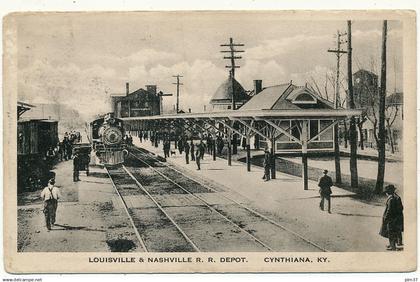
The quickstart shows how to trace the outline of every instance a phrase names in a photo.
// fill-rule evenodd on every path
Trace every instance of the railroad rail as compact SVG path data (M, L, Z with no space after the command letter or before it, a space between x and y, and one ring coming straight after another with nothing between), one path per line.
M205 206L213 212L217 213L218 214L227 221L246 234L250 237L268 250L273 252L273 249L269 246L256 237L236 223L224 215L219 211L213 207L204 199L198 195L194 193L192 193L187 189L182 186L164 174L156 169L152 166L140 158L131 153L135 158L147 165L157 173L167 180L175 185L181 189L188 194L194 197L203 203L204 207Z
M329 250L306 238L298 233L253 209L234 199L223 194L216 192L220 192L204 183L197 180L177 169L161 161L157 158L153 156L147 151L145 149L146 153L135 147L131 147L131 149L135 149L141 157L150 159L156 162L165 167L170 169L196 183L204 187L210 191L217 193L217 196L221 197L237 205L251 213L255 216L260 218L281 229L289 233L310 245L319 250L325 252L329 252ZM137 155L130 152L130 156L131 155L155 171L160 175L173 183L178 186L185 191L190 194L204 202L204 204L217 212L234 224L238 226L238 225L215 209L204 199L196 194L192 193L183 187L182 187L172 179L142 159ZM241 229L249 234L258 242L269 250L274 250L261 240L244 229L239 226Z
M132 179L141 190L141 191L145 193L156 206L166 217L173 225L187 242L191 245L192 249L197 252L200 252L200 250L185 233L173 219L164 209L154 198L137 180L127 169L125 166L122 166L123 171ZM136 236L139 241L142 248L146 253L150 251L146 246L145 242L138 230L138 225L134 222L139 221L133 218L133 214L130 210L124 197L120 191L119 186L113 178L113 174L109 168L105 167L106 172L111 180L112 184L116 191L132 226L134 229Z

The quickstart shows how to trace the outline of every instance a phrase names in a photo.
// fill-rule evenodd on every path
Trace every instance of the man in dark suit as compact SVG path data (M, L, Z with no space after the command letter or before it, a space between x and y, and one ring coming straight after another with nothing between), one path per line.
M326 199L328 202L328 213L331 213L331 196L332 192L331 187L333 184L331 177L328 176L328 170L324 170L323 174L324 174L320 179L318 185L320 188L319 192L321 197L320 205L320 209L324 211L324 200Z
M189 160L190 146L187 141L184 142L185 146L184 144L185 156L186 164L189 164Z
M270 174L271 162L271 158L270 154L268 150L265 150L264 160L263 163L264 171L264 175L263 177L264 181L269 181L270 179Z
M81 181L80 180L79 176L80 164L80 158L79 153L75 153L73 160L73 182Z
M197 170L201 170L201 162L202 154L204 154L204 149L205 151L204 145L202 141L202 139L197 146L197 148L195 158L197 166Z
M195 161L195 146L193 140L193 138L191 138L190 148L192 149L190 149L191 153L190 151L191 155L191 160L194 161Z
M163 145L164 155L165 158L169 157L170 149L170 142L169 140L165 140Z
M387 246L387 250L393 251L397 250L396 247L397 242L402 244L403 220L403 207L401 199L395 192L396 189L394 185L389 185L385 187L385 192L388 197L386 203L386 207L383 216L381 229L379 234L384 237L389 239L389 246Z
M182 137L180 137L177 143L179 152L181 154L183 153L184 147L183 141Z

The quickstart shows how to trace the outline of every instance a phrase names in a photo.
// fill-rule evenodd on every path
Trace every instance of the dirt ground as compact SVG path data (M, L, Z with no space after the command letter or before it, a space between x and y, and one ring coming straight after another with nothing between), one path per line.
M18 194L18 251L25 252L98 252L121 251L141 251L140 244L137 239L127 216L118 200L117 195L103 170L99 168L92 168L91 176L80 175L81 181L74 183L72 179L72 166L71 161L58 163L55 169L56 175L56 183L60 190L61 198L58 206L56 223L49 232L45 226L42 202L40 195L41 191L29 192Z

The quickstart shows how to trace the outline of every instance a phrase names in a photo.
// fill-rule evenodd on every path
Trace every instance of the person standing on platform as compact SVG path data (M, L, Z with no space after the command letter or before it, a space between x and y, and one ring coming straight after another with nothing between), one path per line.
M44 205L43 210L43 214L44 212L46 226L48 230L51 230L51 225L54 225L56 220L56 212L58 204L58 199L60 198L60 194L58 188L54 186L55 182L55 179L51 178L48 183L48 186L43 189L41 193L41 197L43 200Z
M196 155L195 158L197 166L197 170L200 170L201 168L200 166L202 157L201 154L204 154L204 149L205 151L204 145L202 141L203 140L201 140L197 147Z
M246 150L247 145L246 140L246 139L244 136L242 139L242 146L243 150Z
M195 161L195 151L194 153L195 149L195 146L193 140L193 139L192 137L190 142L191 160L194 161Z
M210 153L211 141L210 135L207 135L206 137L207 153Z
M64 136L62 143L63 143L63 154L64 160L68 160L68 154L67 149L68 151L68 145L69 141L67 136Z
M205 148L205 146L202 140L200 140L199 148L198 148L200 152L200 156L202 160L204 160Z
M324 200L326 199L328 202L328 213L331 213L331 196L332 192L331 187L333 186L333 182L330 176L328 176L328 170L324 170L323 174L324 174L320 179L318 185L320 188L319 192L321 198L320 205L319 205L321 210L324 210Z
M140 130L138 136L140 143L142 143L143 137L143 135L141 131Z
M53 147L49 147L46 153L46 161L49 169L52 169L54 164L55 157L55 153Z
M152 132L150 135L150 140L152 147L154 144L154 140L155 136Z
M75 153L73 160L73 182L75 182L80 181L79 177L80 161L80 157L78 153Z
M379 234L384 237L389 239L389 244L386 249L392 251L397 251L396 244L402 245L402 235L404 222L403 217L403 207L401 199L395 192L396 189L394 185L387 185L385 188L385 192L388 197L386 203L386 207L383 215L382 224Z
M127 141L128 145L132 146L133 144L133 139L130 132L129 134L128 132Z
M186 164L189 164L189 160L190 146L187 141L186 143L185 141L184 151L185 149L185 154Z
M264 174L263 178L265 182L270 180L270 175L271 161L271 157L269 151L266 149L265 151L264 158L263 162Z
M217 138L217 149L218 155L221 155L223 150L224 144L224 142L221 136L219 135Z
M65 154L64 145L62 141L60 143L59 141L58 148L58 153L59 161L63 161L65 159L64 154Z
M184 146L182 137L180 137L177 143L179 152L181 155L184 149Z
M163 146L164 154L165 158L169 157L170 149L170 144L169 140L165 140Z
M66 159L66 160L70 160L72 156L72 145L69 139L65 137L64 141L63 141L65 145Z

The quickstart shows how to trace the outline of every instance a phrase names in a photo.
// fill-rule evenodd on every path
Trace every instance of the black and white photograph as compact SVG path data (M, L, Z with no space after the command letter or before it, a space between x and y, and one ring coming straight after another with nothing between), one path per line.
M415 14L408 11L341 13L252 11L174 12L77 12L17 13L8 15L4 23L5 73L6 85L5 128L14 128L7 137L4 149L10 165L5 193L13 199L5 208L5 237L11 245L8 254L31 258L41 253L71 265L69 273L81 269L119 272L118 267L129 272L304 271L407 271L416 269L416 247L415 112ZM14 258L6 268L36 272L32 264ZM365 263L375 257L393 264L388 268ZM66 271L65 264L52 271Z

